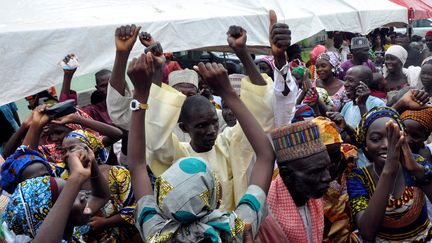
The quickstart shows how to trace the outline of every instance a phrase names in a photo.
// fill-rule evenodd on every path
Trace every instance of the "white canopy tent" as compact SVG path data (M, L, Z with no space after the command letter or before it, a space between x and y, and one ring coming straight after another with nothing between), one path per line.
M112 65L115 53L114 30L118 25L135 23L142 26L142 30L149 32L162 43L165 51L176 51L226 45L226 31L231 24L240 25L248 31L248 45L268 46L268 11L273 8L278 16L279 22L286 22L292 30L292 43L296 42L311 36L324 29L329 31L334 30L356 32L365 34L377 27L393 22L408 22L407 9L387 0L304 0L300 2L292 0L259 0L255 1L235 0L168 0L164 1L148 0L44 0L38 1L17 0L3 2L0 11L0 88L3 92L0 98L0 105L37 93L62 81L62 72L57 63L68 53L75 53L80 59L80 67L75 75L87 74ZM138 55L144 48L137 42L130 57Z

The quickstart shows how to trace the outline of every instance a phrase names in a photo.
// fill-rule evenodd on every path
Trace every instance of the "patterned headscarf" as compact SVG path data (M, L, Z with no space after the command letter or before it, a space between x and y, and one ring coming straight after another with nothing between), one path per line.
M157 208L153 208L146 204L137 219L137 225L147 224L142 227L142 235L150 242L159 242L158 240L165 242L197 242L205 238L210 239L211 242L230 242L234 239L238 240L241 239L245 222L234 213L228 212L222 212L217 209L221 199L221 186L216 176L212 173L211 169L205 161L197 157L187 157L178 160L156 180L153 199L156 199ZM155 214L161 215L166 220L165 224L153 222L151 218L156 219ZM245 194L238 204L251 203L247 196L251 194ZM260 225L255 225L256 231Z
M366 135L369 128L372 123L376 120L383 117L388 117L394 120L398 125L401 130L404 130L404 126L400 116L397 111L392 108L388 107L375 107L363 116L359 124L356 129L356 140L360 148L364 148L366 145Z
M312 119L315 115L315 113L312 107L302 104L304 105L300 105L296 106L296 111L292 120L292 123L294 123L307 120L307 118Z
M427 109L417 110L408 110L402 113L401 116L402 121L409 120L413 120L419 123L426 129L426 133L429 134L432 132L432 108L425 108Z
M343 141L337 128L336 124L329 119L325 117L317 117L312 120L318 127L319 133L320 133L320 137L324 145L328 145L333 144L342 143Z
M315 64L318 57L318 56L326 51L326 47L322 45L316 45L312 50L309 55L311 63L314 64Z
M329 51L321 54L318 56L317 61L320 60L324 60L330 63L330 64L334 69L333 73L336 75L338 75L342 70L340 66L341 64L341 62L338 55L334 52Z
M16 235L25 235L34 238L37 234L41 225L55 202L59 194L58 186L54 178L55 177L45 176L32 178L18 184L16 189L10 198L3 217L3 221L7 223L8 229Z
M21 145L23 146L18 147L16 151L10 156L6 159L5 163L1 166L1 185L4 190L11 194L15 191L15 189L19 182L21 175L25 168L31 164L36 163L42 163L47 169L49 174L54 175L48 162L46 158L39 152L31 149L27 146Z
M101 139L93 134L93 133L88 131L82 130L76 130L71 132L66 135L66 138L74 138L79 140L86 144L90 149L94 152L96 160L99 163L105 163L108 158L108 153L106 149L104 147Z
M307 69L307 68L303 66L299 66L299 67L294 68L292 72L294 74L300 74L298 75L303 76L305 72Z

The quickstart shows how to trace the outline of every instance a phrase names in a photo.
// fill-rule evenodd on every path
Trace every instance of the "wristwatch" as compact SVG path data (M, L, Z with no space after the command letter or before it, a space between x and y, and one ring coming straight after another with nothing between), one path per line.
M148 109L148 104L143 104L138 101L139 100L134 99L132 101L131 99L130 105L130 109L133 111L144 110Z

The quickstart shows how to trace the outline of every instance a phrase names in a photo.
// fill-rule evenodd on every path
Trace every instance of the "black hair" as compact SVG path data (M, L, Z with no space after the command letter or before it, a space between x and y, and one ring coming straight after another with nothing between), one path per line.
M182 106L179 119L179 122L187 123L196 112L198 110L203 108L208 109L206 108L214 109L214 107L211 103L207 98L203 96L198 94L199 95L188 96Z
M103 70L100 70L97 72L95 74L96 83L98 83L99 77L103 76L107 74L111 74L112 72L110 70L106 69L101 69Z
M105 101L105 99L106 97L101 93L97 90L95 90L91 95L91 104L93 104L94 105L99 103Z

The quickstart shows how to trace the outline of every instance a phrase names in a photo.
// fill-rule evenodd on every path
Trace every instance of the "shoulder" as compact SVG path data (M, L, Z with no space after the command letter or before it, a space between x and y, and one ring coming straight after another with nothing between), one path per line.
M376 106L385 106L385 102L381 99L373 96L371 95L370 95L367 100L368 105L373 106L369 108L371 109Z

